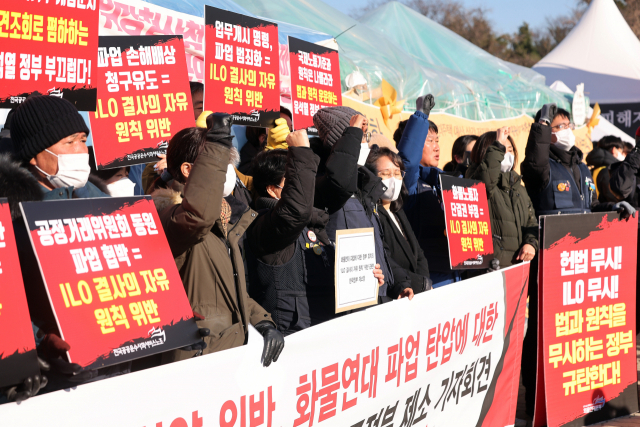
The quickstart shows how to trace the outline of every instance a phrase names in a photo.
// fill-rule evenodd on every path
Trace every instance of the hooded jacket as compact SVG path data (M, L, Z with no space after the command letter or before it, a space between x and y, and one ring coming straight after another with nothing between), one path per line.
M530 198L521 183L521 177L515 171L501 172L500 168L506 151L505 146L496 141L487 150L482 163L478 164L472 164L467 171L466 178L482 181L485 185L487 194L493 239L494 258L500 260L500 267L506 267L515 263L515 257L524 244L531 244L537 252L538 248L538 222Z
M247 295L242 255L237 243L256 216L255 212L231 196L225 199L231 208L231 217L225 231L221 218L222 193L230 154L230 148L208 139L194 164L182 194L177 194L173 188L155 191L152 195L157 207L161 208L160 219L194 314L204 319L196 321L199 327L210 329L210 335L204 339L208 345L204 353L212 353L245 344L248 336L248 323L255 325L262 321L271 321L271 316ZM195 352L177 350L163 354L163 361L168 362L190 358Z
M610 185L610 166L620 161L612 155L614 154L599 147L595 147L586 157L586 162L588 166L592 167L592 172L598 192L598 200L601 202L617 202L615 195L611 192Z
M610 189L618 201L626 201L636 208L640 207L638 183L637 177L640 172L640 152L635 150L628 154L624 161L615 163L611 166L610 181Z

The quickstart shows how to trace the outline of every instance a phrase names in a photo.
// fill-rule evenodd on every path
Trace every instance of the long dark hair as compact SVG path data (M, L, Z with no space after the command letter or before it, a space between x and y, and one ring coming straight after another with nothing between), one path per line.
M471 153L471 162L476 164L480 164L483 160L486 154L488 148L492 143L497 141L497 132L492 131L485 133L479 137L474 146ZM514 141L509 134L508 138L513 148L514 159L513 170L518 162L518 155L516 146Z
M378 172L377 167L377 161L382 157L386 157L390 160L403 171L405 170L404 163L399 155L388 148L379 146L374 144L371 148L370 154L367 158L365 166L370 170L377 175ZM402 209L404 197L408 197L408 192L403 181L399 197L395 201L391 202L390 210L395 213Z
M452 148L451 157L451 161L446 164L443 169L445 171L454 171L458 163L455 156L463 157L466 150L469 144L474 141L478 141L478 136L474 135L463 135L456 139L453 144Z

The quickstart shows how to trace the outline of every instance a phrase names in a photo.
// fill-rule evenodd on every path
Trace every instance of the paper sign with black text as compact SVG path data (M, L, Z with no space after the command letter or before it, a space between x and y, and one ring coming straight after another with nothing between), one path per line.
M338 51L289 36L288 39L291 76L291 84L293 125L294 129L307 129L308 134L317 136L318 132L313 123L313 117L320 108L342 105L341 84Z
M335 258L336 313L377 304L378 296L378 281L373 274L373 270L376 266L374 228L363 228L361 229L336 230Z
M280 102L278 24L209 6L205 6L205 85L204 110L232 114L234 124L258 127L272 127L279 116Z
M34 337L27 302L14 234L9 204L6 198L0 198L0 387L19 384L28 377L39 373Z
M485 184L479 181L464 179L441 174L440 177L449 249L450 265L452 269L484 269L488 268L493 257L493 244L490 219Z
M96 66L98 39L99 0L39 0L8 0L0 3L0 108L15 108L31 94L35 93L63 98L71 102L81 111L95 111L96 103Z
M538 380L534 426L583 426L597 423L638 411L636 351L636 275L638 218L620 219L617 212L572 215L550 215L541 217L541 250L538 293L539 306L538 325Z
M84 367L94 369L181 347L197 341L199 337L193 314L154 205L150 197L83 199L21 203L23 215L62 338L72 347L68 354L71 361Z
M182 36L150 35L146 36L101 36L99 40L97 77L98 91L97 109L90 117L97 169L115 168L158 161L160 154L166 154L168 142L174 134L183 129L195 125Z

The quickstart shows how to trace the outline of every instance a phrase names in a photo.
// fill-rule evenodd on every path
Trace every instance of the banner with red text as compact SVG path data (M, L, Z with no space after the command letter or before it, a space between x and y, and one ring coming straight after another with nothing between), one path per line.
M0 8L0 108L15 108L33 93L60 97L71 102L81 111L95 111L96 101L96 66L98 39L99 0L34 1L30 0L11 0L2 2Z
M95 427L119 425L136 426L218 426L223 427L376 426L505 426L514 424L519 377L529 265L525 263L417 295L412 301L404 299L356 312L287 336L284 349L278 361L265 368L260 363L264 339L251 327L248 345L81 386L76 389L37 396L19 405L11 404L0 406L0 418L8 424L28 427L46 424L51 427L86 424L88 418ZM102 412L95 418L96 405L119 410ZM175 393L188 388L189 393Z
M0 387L22 383L27 377L40 373L37 361L36 348L18 256L9 204L6 198L0 198Z
M540 260L539 300L542 314L538 323L538 382L534 426L585 426L638 411L636 351L636 264L638 219L621 220L616 212L573 215L541 216L542 250Z
M338 51L292 37L288 37L291 78L291 86L293 125L294 129L307 129L307 133L316 136L318 132L313 123L313 116L321 107L342 106L341 84Z
M176 132L195 125L185 58L182 36L151 35L147 36L103 36L99 37L97 82L98 88L97 110L90 117L97 169L115 168L158 161L160 154L166 154L168 142Z
M450 263L451 269L484 269L488 268L493 257L493 242L487 197L485 184L480 181L465 179L442 174L440 177L448 242Z
M72 347L68 352L70 361L86 368L94 369L181 347L197 341L199 337L193 314L153 202L149 196L143 197L85 199L21 203L24 218L62 338Z
M279 118L280 100L279 71L278 64L279 56L278 27L275 23L205 5L205 85L204 110L232 114L234 124L259 127L273 127L275 119Z

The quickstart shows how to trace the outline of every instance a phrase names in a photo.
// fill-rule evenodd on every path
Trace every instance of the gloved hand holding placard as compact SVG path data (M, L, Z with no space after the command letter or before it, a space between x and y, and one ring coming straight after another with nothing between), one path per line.
M202 339L153 202L147 197L84 199L21 203L24 219L60 332L60 337L70 345L69 361L88 369L95 369L193 344Z

